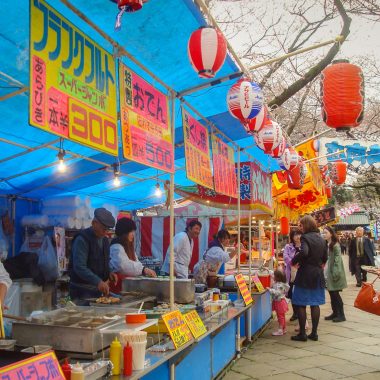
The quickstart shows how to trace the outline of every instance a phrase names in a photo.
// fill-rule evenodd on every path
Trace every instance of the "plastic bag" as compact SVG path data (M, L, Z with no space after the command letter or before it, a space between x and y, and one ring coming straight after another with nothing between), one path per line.
M54 248L49 237L45 236L44 240L38 253L39 258L38 265L43 273L44 277L47 282L53 282L59 277L57 256Z

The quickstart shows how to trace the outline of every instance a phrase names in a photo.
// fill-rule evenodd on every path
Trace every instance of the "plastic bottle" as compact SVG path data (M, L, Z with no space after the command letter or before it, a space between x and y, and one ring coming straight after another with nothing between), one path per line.
M128 341L126 346L124 346L123 353L124 364L123 371L123 375L126 376L131 376L132 374L132 361L133 351L131 345L130 347Z
M119 375L121 372L121 360L122 348L121 344L117 338L118 337L115 337L110 346L110 361L112 362L113 366L112 375Z
M66 380L71 380L71 366L70 366L67 358L66 358L64 363L61 367L62 370L64 374Z
M82 367L78 362L77 364L72 367L71 374L71 380L83 380L85 379L84 375L84 371Z

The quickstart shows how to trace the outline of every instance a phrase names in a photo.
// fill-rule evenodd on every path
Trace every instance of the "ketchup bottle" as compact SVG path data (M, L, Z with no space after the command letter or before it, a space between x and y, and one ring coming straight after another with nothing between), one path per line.
M131 376L132 374L132 359L133 351L131 345L130 347L128 341L127 344L124 348L123 351L124 366L123 373L124 376Z
M71 366L70 366L67 358L66 358L64 363L61 367L62 370L64 374L66 380L71 380Z

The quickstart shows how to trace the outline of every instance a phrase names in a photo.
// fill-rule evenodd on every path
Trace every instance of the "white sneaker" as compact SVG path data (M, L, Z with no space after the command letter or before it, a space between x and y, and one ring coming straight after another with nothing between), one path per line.
M279 329L277 330L273 332L272 331L272 336L282 336L287 332L282 330L283 329Z

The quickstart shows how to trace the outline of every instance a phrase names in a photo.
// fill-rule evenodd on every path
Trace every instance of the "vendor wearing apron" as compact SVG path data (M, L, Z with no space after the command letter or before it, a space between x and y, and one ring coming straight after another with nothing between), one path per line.
M194 244L193 239L199 236L202 226L200 222L196 220L191 220L186 229L186 230L175 235L173 240L174 248L174 274L176 278L184 279L188 279L189 265L191 260L193 247ZM164 262L161 268L161 273L164 275L169 275L170 269L170 246L166 254Z
M109 264L110 249L107 234L115 225L115 220L111 213L105 208L96 208L94 214L94 218L92 222L92 226L80 232L73 240L71 259L69 264L70 284L69 291L71 299L78 305L85 305L89 303L85 299L97 298L103 295L109 296L109 280L117 282L117 277L114 273L110 273Z

